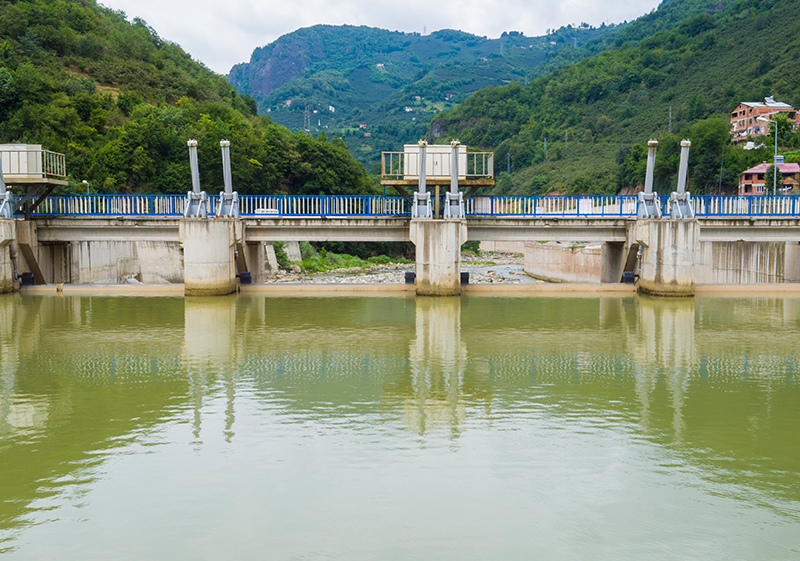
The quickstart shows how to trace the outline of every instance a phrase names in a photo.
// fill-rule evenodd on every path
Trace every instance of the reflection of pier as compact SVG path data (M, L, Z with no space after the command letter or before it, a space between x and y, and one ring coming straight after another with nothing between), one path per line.
M779 499L796 498L798 450L789 443L798 424L796 380L800 366L796 351L800 299L778 298L663 300L628 297L398 299L394 298L302 299L239 296L221 299L66 297L0 296L0 427L8 505L0 524L17 525L45 490L83 470L79 488L87 489L115 447L187 419L194 422L194 445L202 446L202 431L220 431L229 442L242 436L241 419L262 415L265 422L312 422L322 435L349 430L412 431L419 443L445 432L452 438L524 417L566 431L592 423L591 430L614 434L622 444L678 445L668 452L706 478L724 478L762 464L762 476L751 484Z
M410 343L409 354L413 394L407 397L404 404L404 422L422 433L432 424L448 423L455 428L465 421L465 407L460 391L463 384L464 369L467 361L467 350L461 339L461 300L452 298L417 298L415 304L415 336Z

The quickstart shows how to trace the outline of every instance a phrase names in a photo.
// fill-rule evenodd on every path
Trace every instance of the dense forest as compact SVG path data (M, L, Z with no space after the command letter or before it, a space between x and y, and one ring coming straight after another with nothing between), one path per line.
M693 143L690 154L691 188L698 193L732 190L739 172L772 156L774 145L770 135L761 149L746 151L729 144L730 111L743 101L762 101L767 95L800 107L800 78L796 62L800 53L800 3L790 0L742 0L716 3L690 18L669 17L667 26L660 16L671 6L683 14L692 4L691 0L673 1L625 28L602 52L534 80L526 87L518 83L483 89L458 106L434 118L429 134L443 142L455 137L471 146L495 150L498 176L497 193L608 193L634 189L643 182L647 139L660 139L655 186L665 192L675 184L680 138L689 138ZM793 160L800 138L782 118L779 127L779 147ZM694 2L695 9L705 2Z
M186 140L197 138L202 187L212 194L222 189L219 140L230 139L234 188L241 193L339 194L377 192L377 188L341 140L295 134L257 114L253 97L238 95L225 78L210 71L175 44L165 40L139 18L128 23L124 13L110 10L91 0L0 0L0 142L42 144L45 149L66 153L70 190L79 189L84 179L98 192L179 193L191 190Z
M307 104L311 113L310 126L312 134L322 131L341 135L357 158L369 166L377 163L381 151L399 150L403 143L414 142L424 135L433 116L458 104L471 94L485 87L501 85L516 81L523 82L547 61L549 67L567 64L592 53L583 46L600 37L614 34L623 26L603 25L599 29L583 23L550 30L545 36L529 37L518 31L504 32L501 37L492 39L450 29L436 31L423 35L368 27L320 25L297 30L253 51L250 61L233 67L228 78L240 94L252 95L256 100L261 114L268 114L274 121L299 131L304 129L304 111ZM572 54L556 57L558 53Z

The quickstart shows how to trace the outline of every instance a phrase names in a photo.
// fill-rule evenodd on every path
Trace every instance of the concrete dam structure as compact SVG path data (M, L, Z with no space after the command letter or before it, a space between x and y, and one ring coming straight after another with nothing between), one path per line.
M800 280L800 198L795 196L689 196L685 189L689 142L682 143L678 190L666 198L651 191L656 142L650 141L645 191L635 196L475 196L478 188L493 185L491 153L467 153L457 140L446 146L428 147L424 140L400 153L383 153L382 182L397 189L401 197L359 196L238 196L230 184L229 143L221 141L225 188L217 197L200 190L194 140L189 142L193 190L186 195L89 195L45 196L28 187L25 196L12 196L3 183L0 188L0 290L11 291L23 276L36 284L183 283L186 295L227 294L237 289L237 276L246 271L257 284L277 270L272 242L327 241L412 242L416 250L416 293L422 295L456 295L460 293L460 248L466 241L525 242L527 272L552 281L617 283L636 276L640 291L658 295L692 296L697 283L792 283ZM545 242L571 243L568 251Z

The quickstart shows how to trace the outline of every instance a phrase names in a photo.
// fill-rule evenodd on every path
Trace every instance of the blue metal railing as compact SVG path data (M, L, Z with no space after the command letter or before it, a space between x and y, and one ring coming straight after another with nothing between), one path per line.
M637 216L638 203L635 195L566 195L562 196L479 196L465 200L465 210L468 217L530 218L633 218ZM239 197L241 216L265 218L274 217L410 217L409 205L404 198L360 195L320 196L243 195ZM186 195L67 195L48 197L31 216L74 216L97 217L128 216L182 217L186 207ZM702 219L717 218L800 217L800 195L717 196L693 196L692 205L696 217ZM219 206L219 196L208 196L208 215L214 216ZM659 196L663 215L668 212L668 196ZM442 199L440 209L445 206Z
M391 197L356 195L328 196L277 196L241 195L239 199L241 216L265 217L274 216L370 216L375 217L410 216L409 204L401 197ZM67 195L48 197L31 216L92 216L96 217L129 216L182 217L186 208L186 195ZM213 195L208 197L208 214L214 217L219 207L219 196Z
M465 203L466 216L507 217L590 217L600 218L609 217L614 218L635 217L637 213L637 197L633 195L564 195L560 196L493 196L469 198Z

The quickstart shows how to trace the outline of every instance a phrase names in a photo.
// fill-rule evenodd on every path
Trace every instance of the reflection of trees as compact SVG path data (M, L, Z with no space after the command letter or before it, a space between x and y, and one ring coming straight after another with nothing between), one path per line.
M503 409L512 400L536 400L545 404L559 404L552 414L568 423L563 407L569 407L569 415L622 420L625 427L634 422L648 439L668 447L694 465L702 466L704 476L773 492L797 501L799 449L787 445L800 426L795 380L800 369L800 354L795 353L800 300L763 298L681 299L634 298L500 300L475 298L463 313L462 339L466 342L470 358L465 372L468 377L473 364L482 363L488 371L495 411ZM754 470L760 475L744 480L745 475ZM503 329L503 319L515 328Z
M18 525L33 501L62 494L74 501L80 500L81 491L95 479L95 470L111 450L134 440L137 432L160 424L177 396L185 395L186 387L176 343L175 315L183 309L183 299L158 299L142 301L116 298L36 298L17 295L0 296L0 387L0 463L3 475L0 479L0 529L7 530ZM156 327L144 320L149 314L173 320Z
M540 413L554 423L567 423L576 418L594 420L604 429L646 438L700 469L705 478L767 491L797 502L799 449L791 445L800 426L797 387L800 356L795 350L800 319L800 299L652 299L629 297L577 298L447 298L443 299L230 297L217 299L35 298L11 295L0 298L0 455L4 468L0 486L5 502L0 514L3 529L15 525L33 500L58 493L55 482L64 478L90 484L95 467L120 443L133 441L143 429L154 428L187 409L193 410L195 438L201 437L204 404L210 396L225 399L225 436L234 440L238 395L282 415L319 418L323 423L356 417L363 422L393 422L423 435L442 427L457 438L472 416L491 422L511 415L518 404L544 405ZM745 480L743 475L752 470L758 475Z

